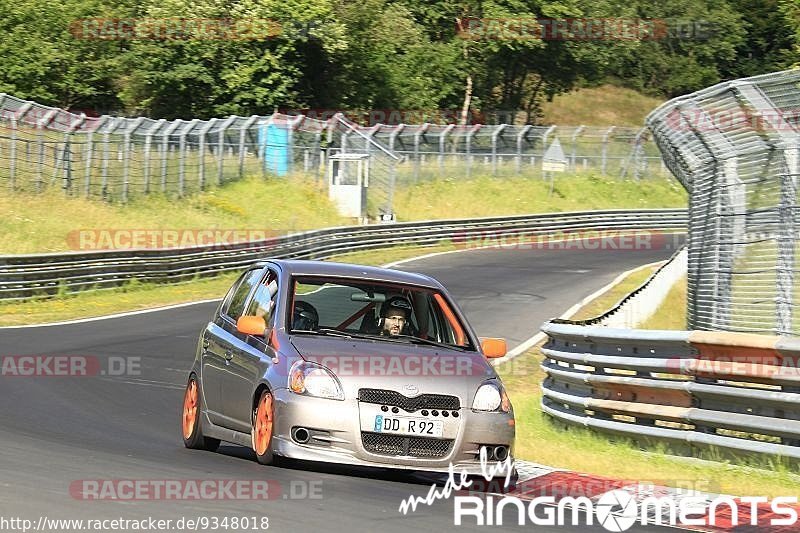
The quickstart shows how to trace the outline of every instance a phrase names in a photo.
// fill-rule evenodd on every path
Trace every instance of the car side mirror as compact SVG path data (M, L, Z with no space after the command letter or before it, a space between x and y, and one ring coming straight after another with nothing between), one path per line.
M266 323L264 318L259 316L241 316L237 321L236 327L238 332L249 335L263 337L266 331Z
M488 359L499 358L505 356L507 352L507 345L505 339L499 338L481 338L481 349L484 355Z

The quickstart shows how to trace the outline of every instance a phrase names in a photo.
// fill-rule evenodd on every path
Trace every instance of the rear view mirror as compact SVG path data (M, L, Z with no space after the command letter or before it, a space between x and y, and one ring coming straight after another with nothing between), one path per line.
M351 294L350 299L355 302L370 303L382 303L386 301L386 295L381 293L375 294L367 294L360 292Z
M264 337L266 329L266 323L264 318L259 316L242 316L237 321L237 331L244 334Z
M485 357L489 359L497 358L505 356L507 352L507 345L505 339L499 338L481 338L481 348Z

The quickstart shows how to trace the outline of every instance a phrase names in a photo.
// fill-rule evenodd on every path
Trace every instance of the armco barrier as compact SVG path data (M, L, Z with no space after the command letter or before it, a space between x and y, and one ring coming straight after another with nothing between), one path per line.
M171 249L78 252L37 255L9 255L0 257L0 300L24 299L36 296L116 287L132 280L161 283L186 281L198 276L207 276L242 268L265 258L323 259L340 253L401 245L433 245L444 239L459 239L467 247L469 239L489 235L501 235L507 238L517 235L543 235L592 231L646 230L656 232L685 231L686 211L682 209L650 209L646 210L612 210L450 220L330 228L299 233L261 241Z
M632 330L608 328L567 321L552 321L544 324L543 330L550 338L542 349L545 357L542 366L547 375L543 383L542 407L545 413L566 423L633 437L645 437L703 447L715 447L744 452L772 454L800 460L800 339L729 332Z

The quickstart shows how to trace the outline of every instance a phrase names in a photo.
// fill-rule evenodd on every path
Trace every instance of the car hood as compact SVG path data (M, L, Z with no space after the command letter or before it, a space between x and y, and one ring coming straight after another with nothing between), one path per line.
M396 391L410 398L422 394L440 394L457 396L463 408L471 406L474 395L479 385L486 380L497 376L481 353L401 343L340 338L292 336L291 343L304 359L323 365L335 373L343 386L346 398L356 398L361 388L383 389Z

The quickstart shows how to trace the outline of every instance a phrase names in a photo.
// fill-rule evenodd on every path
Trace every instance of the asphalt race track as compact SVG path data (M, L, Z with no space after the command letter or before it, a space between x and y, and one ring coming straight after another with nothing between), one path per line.
M398 513L399 502L413 494L424 496L430 484L406 473L384 470L358 470L314 464L292 464L287 467L263 467L255 462L253 454L245 448L224 444L217 453L186 450L181 443L179 413L187 372L193 358L197 337L216 305L209 303L112 319L49 327L0 329L0 355L75 355L108 358L141 357L140 375L79 377L31 377L3 375L0 381L0 515L4 517L41 518L159 518L236 517L269 516L270 531L393 532L459 530L487 530L473 525L453 526L453 503L446 499L407 515ZM558 315L629 268L670 257L673 249L640 251L596 250L485 250L442 255L404 264L398 268L429 273L443 282L454 295L481 336L505 336L512 348L537 332L542 321ZM239 500L185 501L143 499L139 501L86 500L70 493L70 486L85 480L163 480L268 480L276 499L268 501ZM538 531L564 531L572 528L534 528ZM322 497L307 499L308 490Z

